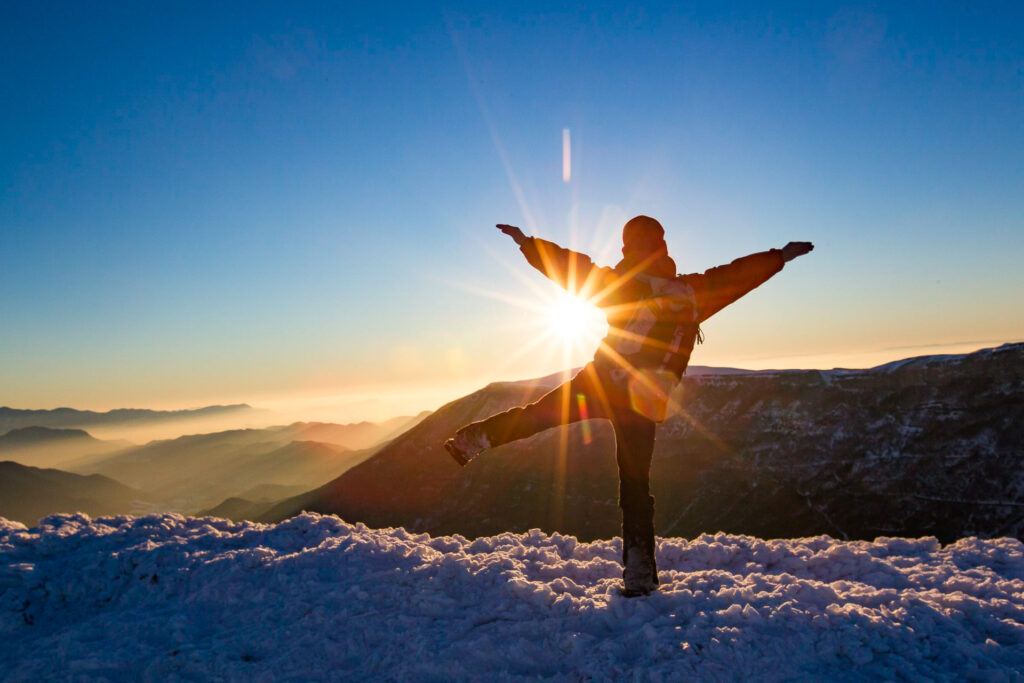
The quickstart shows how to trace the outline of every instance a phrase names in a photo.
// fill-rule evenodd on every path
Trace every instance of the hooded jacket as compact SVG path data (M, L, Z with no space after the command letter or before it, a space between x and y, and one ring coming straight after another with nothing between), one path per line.
M529 263L558 285L592 302L605 313L609 326L608 334L600 343L594 361L597 366L628 373L647 370L670 373L677 382L685 371L702 322L766 281L783 268L782 250L774 249L749 255L701 273L675 274L675 262L663 251L641 262L625 258L613 268L595 265L588 256L566 249L546 240L530 237L519 246Z

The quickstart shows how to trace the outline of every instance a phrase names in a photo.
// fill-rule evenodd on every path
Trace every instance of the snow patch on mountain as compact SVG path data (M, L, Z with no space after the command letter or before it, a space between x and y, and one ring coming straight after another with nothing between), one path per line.
M34 529L0 519L0 678L7 679L363 679L534 678L680 680L832 678L1019 679L1024 671L1024 547L1017 539L964 539L944 547L934 539L879 538L874 542L839 542L828 536L777 541L722 534L659 540L661 591L646 598L626 599L618 595L620 540L579 543L575 538L536 531L468 540L347 524L336 517L305 514L274 526L167 515L91 519L79 514L50 516Z

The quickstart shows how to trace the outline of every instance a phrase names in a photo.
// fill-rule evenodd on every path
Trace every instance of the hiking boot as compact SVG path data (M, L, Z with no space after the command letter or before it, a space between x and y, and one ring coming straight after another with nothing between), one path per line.
M456 433L454 437L444 442L444 448L459 465L463 467L483 451L491 447L490 441L482 431L474 425L469 425Z
M622 592L623 597L634 597L645 596L658 588L658 582L653 557L641 547L634 546L627 548L623 574L624 586Z

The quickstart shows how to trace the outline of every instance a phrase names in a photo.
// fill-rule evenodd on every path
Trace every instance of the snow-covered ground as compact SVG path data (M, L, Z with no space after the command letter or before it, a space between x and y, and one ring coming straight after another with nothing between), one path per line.
M772 541L725 535L659 541L662 591L645 598L628 600L617 594L620 572L618 540L583 544L570 537L508 534L473 541L351 526L336 518L304 515L274 526L167 515L90 519L82 515L49 517L38 529L0 520L0 678L17 680L68 679L82 680L481 679L552 677L569 680L895 679L899 678L1020 680L1024 671L1024 547L1016 539L966 540L942 548L934 539L880 539L874 543L836 541L827 537Z

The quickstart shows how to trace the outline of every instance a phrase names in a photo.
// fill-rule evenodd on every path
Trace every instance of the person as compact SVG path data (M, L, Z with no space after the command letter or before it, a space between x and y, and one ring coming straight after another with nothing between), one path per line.
M778 273L785 263L814 249L810 242L790 242L784 247L750 255L699 274L677 275L675 263L668 254L662 224L647 215L630 219L623 228L622 260L613 268L596 266L589 257L538 238L526 236L518 227L502 224L496 227L515 241L530 264L560 286L595 303L606 314L609 328L595 355L572 379L528 405L514 408L460 428L443 446L461 467L487 449L531 436L543 430L577 421L597 418L609 420L614 430L622 526L623 594L630 597L648 594L659 585L655 559L654 500L649 491L649 475L657 424L665 419L670 401L668 396L685 371L695 342L701 339L700 323Z

